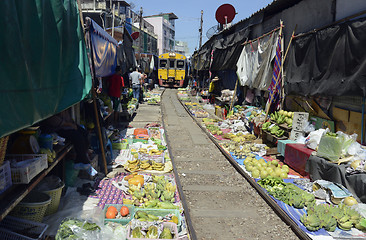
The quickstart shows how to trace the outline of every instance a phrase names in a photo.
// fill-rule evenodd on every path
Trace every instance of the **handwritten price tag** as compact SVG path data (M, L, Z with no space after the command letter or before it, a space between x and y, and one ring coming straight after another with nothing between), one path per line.
M304 129L308 121L309 115L309 113L303 112L296 112L294 113L292 129L290 136L290 140L296 141L299 138L304 135Z

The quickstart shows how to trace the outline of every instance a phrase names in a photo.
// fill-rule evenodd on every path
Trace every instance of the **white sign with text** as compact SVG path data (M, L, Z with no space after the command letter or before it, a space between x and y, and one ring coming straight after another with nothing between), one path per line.
M305 112L295 112L294 114L292 126L292 130L290 136L290 140L296 141L300 138L298 137L304 136L304 129L308 123L309 113Z

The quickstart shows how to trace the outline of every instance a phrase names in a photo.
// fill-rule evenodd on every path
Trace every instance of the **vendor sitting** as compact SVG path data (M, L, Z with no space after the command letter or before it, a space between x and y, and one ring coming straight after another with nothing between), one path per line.
M90 164L91 162L88 154L89 150L88 132L82 127L76 124L72 118L70 114L70 109L67 109L41 122L41 128L42 132L47 133L55 133L69 141L73 144L76 155L75 163Z

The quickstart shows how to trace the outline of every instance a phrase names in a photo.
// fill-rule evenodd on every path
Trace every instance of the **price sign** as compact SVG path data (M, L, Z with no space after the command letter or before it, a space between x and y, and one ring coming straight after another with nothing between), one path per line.
M290 136L290 140L296 141L300 137L304 135L304 129L308 121L309 115L309 113L303 112L295 112L294 115L293 119L292 130Z

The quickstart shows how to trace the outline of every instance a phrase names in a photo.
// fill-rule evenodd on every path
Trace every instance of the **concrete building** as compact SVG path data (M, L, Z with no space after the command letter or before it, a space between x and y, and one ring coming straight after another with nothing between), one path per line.
M175 50L175 20L179 18L173 13L161 13L161 14L149 16L145 16L144 19L149 23L154 26L155 33L157 34L158 38L158 49L159 55L166 52L173 51Z
M93 20L113 37L118 41L122 41L122 30L125 28L131 34L134 32L140 32L140 13L133 12L129 3L122 0L81 0L81 5L83 17L89 17ZM157 46L158 37L154 32L154 26L143 19L142 20L141 34L137 39L133 41L133 47L136 53L144 53L158 55Z
M175 52L178 53L179 53L187 57L189 57L189 52L188 43L184 41L176 41L175 44Z

